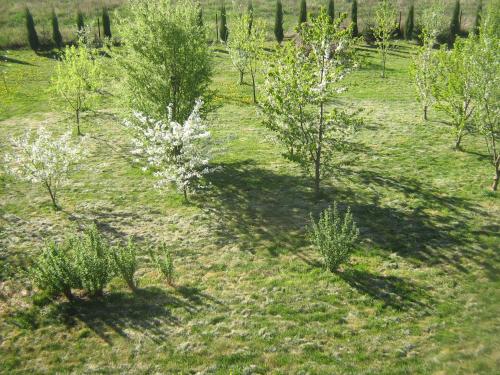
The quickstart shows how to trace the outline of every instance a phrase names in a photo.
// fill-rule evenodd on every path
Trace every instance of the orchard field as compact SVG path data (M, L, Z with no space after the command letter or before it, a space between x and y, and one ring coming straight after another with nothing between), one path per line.
M363 123L354 138L355 145L331 177L323 180L321 196L315 197L313 180L296 164L282 157L285 148L275 141L273 131L263 125L261 108L253 103L250 75L238 86L238 74L223 43L211 41L209 50L214 70L210 85L215 109L205 119L214 142L213 172L204 177L206 186L187 200L174 188L154 190L155 175L143 171L132 153L131 131L125 124L120 71L111 58L105 56L103 88L93 111L85 113L80 121L88 152L58 196L61 209L55 211L43 186L15 180L4 163L0 169L0 373L261 374L492 374L500 371L500 279L500 199L490 188L493 174L483 137L474 133L463 138L461 151L453 149L454 137L443 112L433 108L424 122L409 69L420 48L415 41L396 40L387 55L386 79L380 77L381 65L377 47L360 42L355 47L361 64L344 80L348 90L327 105L362 110ZM137 288L131 292L121 277L113 277L100 297L92 298L78 291L74 300L48 296L31 283L30 270L47 241L59 241L93 223L113 245L135 239L138 250ZM63 99L53 91L53 80L58 63L56 49L36 52L22 48L7 51L5 82L0 81L0 154L11 150L9 139L43 126L58 136L72 127L73 116L62 111ZM307 237L310 220L333 202L350 207L358 227L360 240L349 262L333 273L323 268L323 259ZM171 249L175 267L175 282L167 283L150 256L150 249L163 242ZM0 18L0 44L17 43L11 22ZM272 23L275 1L254 1L255 12ZM265 48L264 64L278 49L270 26ZM20 1L3 1L4 18L18 13ZM291 34L297 16L285 14L286 33ZM257 91L260 96L266 74L258 72ZM82 7L97 9L102 2L84 1ZM31 12L42 9L50 16L50 9L37 4ZM122 1L109 1L118 10ZM211 1L208 14L217 6ZM475 8L466 1L466 10Z

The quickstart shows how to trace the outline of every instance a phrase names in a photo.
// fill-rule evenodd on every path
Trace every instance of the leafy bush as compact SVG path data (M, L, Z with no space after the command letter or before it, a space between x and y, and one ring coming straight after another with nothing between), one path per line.
M119 246L113 249L112 253L113 265L114 270L115 274L121 276L125 281L131 290L136 290L136 285L134 281L134 275L136 271L138 266L136 247L132 240L130 240L126 246Z
M157 256L153 254L151 254L153 262L155 263L157 267L160 271L165 277L169 285L173 285L174 277L174 268L173 257L171 252L165 244L161 244L158 250L159 250L160 255Z
M78 281L72 259L67 246L60 246L55 243L49 243L43 250L41 255L39 256L31 270L31 274L34 284L43 291L53 295L64 294L69 301L73 299L71 288L78 285Z
M310 239L323 257L326 268L333 272L337 270L340 265L348 261L358 241L359 231L354 221L349 207L344 215L339 211L335 201L332 209L331 205L321 213L317 223L311 215Z
M92 296L98 296L102 295L103 290L113 276L113 265L108 243L98 230L94 224L86 230L83 236L73 238L70 242L75 252L75 266L77 275L79 279L79 287L85 289L88 294Z
M375 30L375 26L373 22L369 22L367 23L366 23L362 32L363 37L366 43L370 45L374 44L376 40L375 33L374 28Z

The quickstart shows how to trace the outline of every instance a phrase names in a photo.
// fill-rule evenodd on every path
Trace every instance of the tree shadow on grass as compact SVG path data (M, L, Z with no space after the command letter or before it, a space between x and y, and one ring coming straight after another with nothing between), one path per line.
M353 269L338 274L341 278L351 286L363 294L369 295L373 298L381 301L385 307L391 307L395 309L404 311L411 310L424 310L432 309L433 303L433 299L425 289L400 277L394 276L386 276L378 275L365 271Z
M385 252L396 253L417 264L444 264L452 266L461 272L467 273L469 263L494 270L499 262L499 255L479 246L477 236L473 235L473 225L478 225L474 218L479 216L484 217L488 215L466 199L444 194L412 178L383 176L373 171L361 171L343 170L342 174L347 177L347 183L338 184L339 188L323 186L324 198L315 202L311 186L311 178L274 172L273 170L259 167L251 160L237 162L224 164L221 171L212 175L210 179L213 189L199 203L211 216L212 231L216 236L219 245L235 245L244 251L254 252L257 247L267 247L271 256L277 256L285 251L297 253L306 245L305 228L309 222L309 213L316 215L334 200L351 207L361 231L365 243Z
M158 287L147 287L149 288L137 289L134 293L118 292L112 292L99 299L87 300L79 300L58 304L55 313L62 322L69 327L73 326L79 321L81 322L108 344L112 345L112 334L117 334L124 338L129 338L130 331L135 331L138 335L142 335L158 343L163 342L169 338L169 327L179 326L182 322L181 318L174 315L171 309L180 309L189 314L195 314L204 306L218 302L212 297L202 292L198 288L188 287L180 287L180 291L170 293Z

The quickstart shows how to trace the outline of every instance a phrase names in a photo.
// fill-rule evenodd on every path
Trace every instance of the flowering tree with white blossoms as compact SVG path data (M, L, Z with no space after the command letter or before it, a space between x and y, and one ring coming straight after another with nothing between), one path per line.
M168 115L168 121L155 120L135 111L135 121L126 121L126 125L134 131L135 135L133 142L135 147L133 154L143 157L146 164L144 170L151 169L157 180L155 187L162 188L172 183L184 194L184 198L188 200L188 192L198 187L201 178L215 169L209 167L210 153L209 146L210 134L201 118L200 111L203 104L202 100L197 100L192 112L186 121L182 124L173 120L172 106L169 106Z
M40 184L44 186L50 195L54 209L59 209L57 202L57 194L59 189L68 179L73 166L80 160L84 152L82 145L83 141L76 143L71 143L71 132L67 132L58 138L41 126L35 134L30 131L26 132L24 136L11 139L12 152L6 154L4 159L9 173L21 180L27 181L33 184Z

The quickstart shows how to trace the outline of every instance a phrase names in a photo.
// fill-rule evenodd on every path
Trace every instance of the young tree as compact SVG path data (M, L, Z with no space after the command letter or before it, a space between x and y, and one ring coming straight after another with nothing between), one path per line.
M340 81L355 67L352 30L340 27L345 17L337 18L332 25L326 11L322 10L318 17L303 25L300 30L303 40L302 45L288 44L278 50L270 62L263 90L261 109L265 126L274 131L278 140L285 148L284 157L300 165L306 173L311 173L314 177L314 188L316 196L320 196L320 181L336 168L337 152L349 149L349 138L359 121L356 116L347 113L337 106L329 107L332 97L346 89L340 85Z
M432 89L432 93L436 100L436 107L446 113L450 119L448 124L453 127L455 136L455 149L460 149L462 138L466 134L472 129L471 118L473 114L474 108L473 94L474 90L474 77L470 68L471 60L470 49L463 39L457 39L454 49L450 50L443 48L436 54L436 75Z
M228 37L228 33L227 20L225 4L223 3L221 7L220 24L219 32L220 34L220 39L223 43L227 42Z
M500 178L500 62L498 55L500 48L500 5L498 1L492 1L488 7L484 21L480 27L479 37L476 33L468 37L467 43L470 49L470 59L467 67L472 72L473 88L473 96L476 107L473 116L474 126L479 133L484 136L491 163L494 169L494 175L492 187L493 192L498 189Z
M282 42L284 38L283 21L283 11L282 0L277 0L276 5L275 23L274 28L274 32L277 42L281 45Z
M112 36L111 29L109 12L107 8L105 7L104 6L102 13L102 20L104 36L107 38L111 38Z
M408 15L405 24L404 35L406 40L410 40L413 38L414 22L414 7L413 3L410 7Z
M84 17L83 12L82 14L81 10L78 10L77 13L77 21L76 19L77 25L77 31L80 32L85 28Z
M307 5L306 0L301 0L300 6L299 23L298 22L299 29L302 24L307 22Z
M40 46L38 35L36 31L34 20L32 15L28 7L26 7L25 10L25 17L26 21L27 33L29 44L32 50L36 51L39 50Z
M81 114L92 109L95 104L102 81L102 70L97 51L89 47L80 40L77 46L70 46L66 47L56 68L55 75L53 78L54 88L63 100L65 110L75 115L76 130L78 135L82 135L81 130Z
M460 32L460 1L456 0L455 6L453 11L452 18L450 23L449 38L449 48L453 47L455 41L458 34L459 36Z
M128 13L130 17L120 21L120 34L123 47L114 51L116 63L122 68L121 73L124 83L123 96L130 110L145 113L154 118L164 120L168 118L168 106L171 105L172 118L177 122L183 123L189 116L197 98L201 98L207 104L204 113L213 108L209 105L213 96L209 88L212 74L212 66L211 53L206 38L206 29L198 24L199 4L194 0L179 0L174 3L168 0L137 0L131 3Z
M19 179L35 184L41 184L46 188L51 198L54 209L59 209L57 202L57 194L61 186L68 181L70 170L81 158L83 154L82 142L75 144L71 143L71 133L68 132L57 138L43 127L40 127L36 134L27 131L24 136L19 138L15 138L11 140L12 152L5 155L5 162L8 167L8 172Z
M332 23L335 19L335 11L334 0L329 0L328 3L328 14Z
M252 29L254 14L253 4L252 0L249 0L247 6L247 12L249 16L248 31L248 33L250 33Z
M266 37L266 27L265 22L259 19L255 21L253 26L252 31L249 35L248 41L244 44L245 51L248 57L248 70L250 74L252 79L253 101L255 103L257 103L256 87L256 76L261 67L262 59L264 53L264 49Z
M357 0L353 0L351 12L352 33L353 37L357 37L359 35L358 26L358 7Z
M169 112L167 121L155 120L140 113L135 113L136 121L127 121L126 125L132 129L135 134L133 142L135 147L132 153L143 158L146 164L145 169L151 169L157 181L155 187L160 189L172 183L183 193L185 200L189 199L187 194L200 186L199 181L206 175L215 169L209 167L210 155L209 145L210 141L210 134L201 118L200 111L203 102L198 100L191 114L183 124L174 121L172 106L168 106Z
M392 35L397 25L396 22L396 10L391 1L392 0L381 0L376 9L376 24L374 32L377 41L377 45L382 59L382 78L385 78L386 64L387 56L388 52L391 47L391 41Z
M239 85L244 84L244 74L248 67L248 61L249 57L246 49L246 45L250 37L249 30L250 20L250 15L246 13L237 17L230 30L230 35L228 39L227 44L232 63L239 73Z
M54 9L53 8L52 15L52 20L51 18L52 24L52 35L55 46L59 49L61 49L63 45L63 39L61 33L59 29L59 25L58 18L56 14Z

